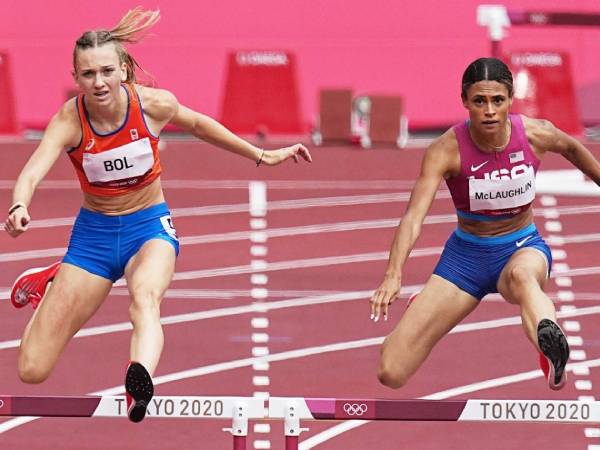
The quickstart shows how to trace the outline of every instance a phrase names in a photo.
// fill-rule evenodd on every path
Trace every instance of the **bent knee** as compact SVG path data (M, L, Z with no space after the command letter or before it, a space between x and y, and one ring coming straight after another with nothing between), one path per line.
M47 379L50 374L50 370L45 369L38 364L35 364L31 361L26 361L21 358L18 365L18 375L21 381L28 384L38 384L43 382Z
M387 387L394 389L398 389L404 386L407 382L409 378L409 375L397 367L394 367L382 361L380 364L377 376L381 384Z
M516 287L520 287L536 281L535 275L530 268L525 265L521 264L516 264L512 267L511 267L508 273L508 281L510 286Z
M134 297L131 302L129 309L129 312L131 320L134 321L138 319L160 317L160 299L159 299L146 296L142 297Z

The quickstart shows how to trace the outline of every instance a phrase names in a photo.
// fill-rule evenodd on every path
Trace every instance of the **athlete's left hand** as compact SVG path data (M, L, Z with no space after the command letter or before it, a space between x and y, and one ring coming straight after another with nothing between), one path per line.
M270 166L279 164L287 159L292 158L297 164L301 158L308 162L312 162L312 158L308 149L303 144L296 144L291 146L273 150L265 150L261 163Z

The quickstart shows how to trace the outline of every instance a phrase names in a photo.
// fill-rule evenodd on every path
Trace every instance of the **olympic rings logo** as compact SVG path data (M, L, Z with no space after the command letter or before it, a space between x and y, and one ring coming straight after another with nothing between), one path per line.
M0 410L4 405L4 401L2 400L0 400Z
M343 406L344 412L350 416L361 416L367 412L368 408L367 404L361 403L345 403Z

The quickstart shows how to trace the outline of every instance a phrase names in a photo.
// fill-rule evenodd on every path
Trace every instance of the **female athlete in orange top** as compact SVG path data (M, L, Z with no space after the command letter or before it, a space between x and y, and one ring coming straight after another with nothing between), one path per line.
M264 165L276 165L290 158L311 161L310 152L301 144L269 151L258 148L236 136L214 120L181 105L171 92L142 86L136 83L135 70L137 64L122 44L139 42L143 33L159 20L159 12L136 9L128 12L113 30L88 31L77 40L73 58L73 76L81 91L77 99L66 102L50 122L40 143L20 174L13 191L13 204L10 208L4 229L14 238L26 231L30 222L28 208L35 190L65 148L75 167L84 195L83 205L73 229L68 251L62 262L21 276L14 285L11 295L12 303L19 307L29 302L38 307L26 328L21 343L18 366L19 377L26 383L40 383L48 377L69 340L90 318L106 298L114 282L123 275L126 279L131 299L130 316L133 327L130 352L131 361L125 379L129 416L132 421L142 420L153 393L152 378L163 347L163 334L160 322L160 301L172 278L179 244L161 189L158 137L165 125L171 123L208 142Z

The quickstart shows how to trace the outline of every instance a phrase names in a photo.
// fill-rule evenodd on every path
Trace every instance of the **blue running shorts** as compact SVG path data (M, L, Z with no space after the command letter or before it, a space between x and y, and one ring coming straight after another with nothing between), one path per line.
M166 203L161 203L127 215L111 216L81 208L74 224L67 252L63 259L63 263L68 263L114 282L123 276L125 267L132 256L138 252L145 242L152 239L162 239L170 243L174 248L177 256L179 252L179 242Z
M490 237L481 237L456 229L447 241L439 261L433 273L447 280L480 301L486 294L498 292L496 286L501 272L512 255L518 250L525 248L533 248L541 252L546 258L549 275L552 263L552 258L550 250L533 223L526 227L506 235Z

